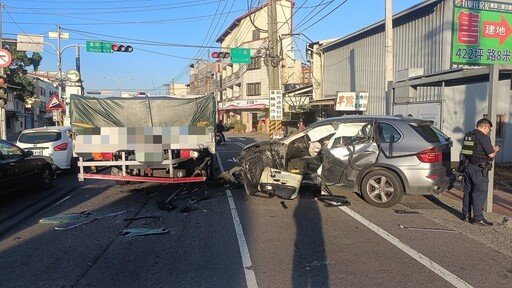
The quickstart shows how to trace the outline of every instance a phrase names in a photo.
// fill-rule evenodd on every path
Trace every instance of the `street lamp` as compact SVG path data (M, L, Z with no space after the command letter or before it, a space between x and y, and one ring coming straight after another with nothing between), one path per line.
M67 45L61 48L62 30L60 26L57 26L57 47L51 43L43 42L43 44L49 45L56 50L57 56L58 73L57 77L58 87L58 95L59 99L63 102L66 108L66 117L69 121L69 111L68 102L64 98L62 94L63 81L62 64L62 55L64 51L68 48L72 47L76 47L77 51L77 58L79 53L78 48L80 47L84 47L84 45L77 44L73 44ZM66 39L68 38L63 38Z

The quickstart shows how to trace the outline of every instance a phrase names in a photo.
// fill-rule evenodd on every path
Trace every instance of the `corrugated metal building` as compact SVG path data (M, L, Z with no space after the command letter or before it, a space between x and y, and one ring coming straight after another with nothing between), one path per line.
M363 91L369 93L366 114L386 114L389 101L393 102L391 113L406 111L415 104L425 105L411 110L424 115L412 115L421 118L438 118L437 126L454 140L452 161L457 161L464 132L474 128L476 121L487 115L489 83L480 83L450 87L428 87L418 88L417 94L398 93L392 100L387 100L385 77L385 24L383 20L318 48L322 61L322 98L336 97L338 91ZM451 65L452 30L454 5L455 0L427 0L393 16L394 80L398 81L415 74L420 75L440 73L460 66ZM511 81L507 80L499 81L498 95L493 97L493 101L497 101L495 126L496 134L496 143L504 147L512 147L512 127L510 119L512 115L512 104ZM502 149L496 158L496 162L512 162L512 149ZM509 46L512 39L508 39ZM512 1L500 1L510 3Z

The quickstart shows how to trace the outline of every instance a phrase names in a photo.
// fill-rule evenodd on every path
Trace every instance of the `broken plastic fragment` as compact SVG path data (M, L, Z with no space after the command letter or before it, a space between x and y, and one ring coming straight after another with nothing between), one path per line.
M176 209L176 206L170 203L162 202L157 202L157 207L162 210L170 212Z
M402 209L395 209L394 212L398 214L419 214L419 212L418 211L414 211Z
M130 238L140 236L169 233L169 230L163 227L161 228L150 229L148 228L131 228L125 229L120 232L120 236L121 235L126 238Z
M138 217L126 218L122 220L127 221L131 221L145 219L157 219L161 220L163 218L159 216L140 216Z
M86 218L71 222L63 223L65 224L55 227L56 230L66 230L70 229L75 228L102 218L111 217L128 212L128 210L124 210L122 211L116 212L91 216L93 214L89 214Z
M83 211L79 213L75 213L63 214L57 215L43 218L39 220L39 223L44 223L57 224L66 223L70 222L75 221L89 217L91 213L87 211Z
M451 229L441 228L428 228L418 227L404 226L400 224L397 224L403 229L415 230L424 231L441 232L458 232L456 231Z
M325 206L330 207L348 206L350 205L350 201L344 196L326 195L321 195L316 198L320 201L323 202Z
M180 212L183 213L188 213L192 211L197 210L197 207L192 205L188 205L190 206L187 206L181 209Z

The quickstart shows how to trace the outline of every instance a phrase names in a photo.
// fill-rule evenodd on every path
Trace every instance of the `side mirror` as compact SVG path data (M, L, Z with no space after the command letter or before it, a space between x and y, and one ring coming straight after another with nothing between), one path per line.
M24 157L29 157L34 155L33 151L29 150L23 150L23 153Z

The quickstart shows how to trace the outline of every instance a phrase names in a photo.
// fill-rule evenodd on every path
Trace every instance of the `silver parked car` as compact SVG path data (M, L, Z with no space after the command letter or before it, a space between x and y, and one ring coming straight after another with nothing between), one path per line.
M354 115L326 119L312 124L307 129L292 136L276 141L259 142L245 148L238 159L242 166L245 187L249 194L263 192L291 199L295 197L300 185L318 178L327 186L333 185L350 187L361 194L368 203L377 207L390 207L398 203L404 194L412 194L423 195L443 192L453 187L456 177L451 168L451 150L452 142L450 138L434 127L432 121L399 116ZM291 174L303 176L299 182Z

